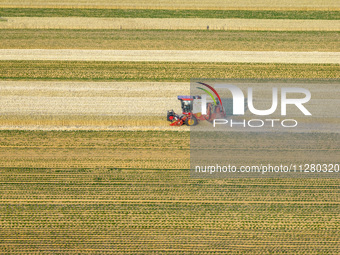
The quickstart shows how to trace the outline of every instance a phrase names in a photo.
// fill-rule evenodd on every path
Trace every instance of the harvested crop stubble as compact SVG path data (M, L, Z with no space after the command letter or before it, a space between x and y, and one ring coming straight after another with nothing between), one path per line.
M5 30L0 30L1 43L0 48L5 49L97 49L136 50L217 50L240 51L306 51L333 52L340 51L340 32L312 31L295 32L289 31L276 32L272 31L205 31L191 30L187 31L183 30L104 30L61 30L43 29L39 30L25 29L7 29Z
M55 81L0 81L0 94L1 96L44 97L63 97L67 98L71 97L84 98L90 97L95 98L104 97L102 98L115 97L130 97L128 98L136 97L136 99L144 97L154 98L156 99L160 97L175 97L180 94L186 94L190 93L189 83L179 82L173 83L175 82L69 82L65 81L61 82Z
M177 112L180 112L180 105L177 100L177 95L189 95L189 83L138 83L124 82L120 83L84 82L74 82L4 81L0 81L0 123L2 127L13 128L20 128L24 127L31 128L55 129L59 128L64 129L77 128L82 129L87 127L89 129L116 129L120 127L148 127L148 129L169 127L164 117L166 110L173 109Z
M75 251L83 253L93 252L102 253L128 253L138 254L156 253L164 249L178 253L184 250L188 253L237 252L241 254L272 253L273 246L290 254L339 253L339 247L333 244L338 242L339 179L192 179L188 175L189 149L189 132L84 132L0 131L0 177L2 197L0 204L0 221L2 228L0 234L2 242L1 251L5 253L42 253L71 253ZM238 149L246 153L250 145L254 146L263 135L257 134L242 142ZM339 138L333 134L319 134L318 139L324 146ZM311 145L306 134L295 135L294 139L307 148ZM233 143L240 143L240 134L229 137ZM275 143L269 142L267 149L275 148Z
M84 97L80 98L76 97L72 97L28 96L3 96L0 104L1 108L0 113L18 113L18 109L23 114L37 114L41 115L56 114L67 115L71 114L88 115L117 115L132 116L142 111L147 115L157 116L162 115L167 106L173 108L178 105L176 101L169 97L131 97L127 96L123 97Z
M169 126L169 122L167 122L164 112L159 116L145 116L147 115L132 116L112 115L108 116L92 115L86 114L88 115L38 115L32 114L28 115L20 114L9 114L0 116L0 129L3 130L57 130L61 131L70 130L114 130L112 131L121 130L130 131L153 130L174 130L174 128ZM187 131L190 129L186 126L177 131Z
M41 129L45 130L56 129L62 130L77 129L102 130L119 130L123 128L149 130L159 129L164 130L171 128L165 118L166 111L172 109L181 114L180 103L176 100L178 95L189 95L189 83L175 83L135 82L84 82L20 81L0 81L0 129ZM334 127L338 121L338 112L328 112L328 107L336 109L340 107L338 100L340 96L339 83L331 80L326 81L308 81L308 88L312 91L319 91L314 93L308 108L313 114L314 118L309 121L310 125L304 126L306 119L299 120L300 131L311 132L316 127L318 132L321 127L314 124L319 123L325 125L320 131L325 132ZM258 82L256 88L256 96L266 98L268 84L275 82L275 87L280 88L288 83L264 80ZM296 107L296 111L290 111L291 117L298 118L300 112ZM266 107L268 102L256 102L257 106L261 109ZM246 112L244 118L252 118L251 112ZM272 118L280 118L279 112L272 114ZM307 82L299 80L298 84ZM217 82L212 80L212 84ZM319 88L323 88L322 93ZM186 129L181 127L181 131ZM326 104L325 100L330 103Z
M172 63L166 62L115 62L65 61L0 61L0 79L20 79L61 80L118 81L165 81L188 82L190 78L323 78L327 79L336 78L340 78L340 65L332 64L274 64L240 63L196 63L176 62Z
M0 140L1 160L0 167L19 167L40 168L39 172L45 168L49 168L53 172L57 168L61 168L65 170L69 168L129 168L136 169L140 168L153 169L177 169L181 170L188 167L188 146L189 142L187 132L167 131L156 133L149 131L124 132L104 131L53 131L49 132L35 131L28 132L24 131L0 131ZM166 162L164 161L173 151L173 157ZM22 154L17 154L13 151L22 151ZM26 138L22 134L30 134ZM9 135L13 133L14 137L10 138ZM178 141L183 141L179 147ZM176 161L181 162L176 167ZM27 160L30 156L32 160ZM173 133L173 139L167 140L172 137Z
M6 22L0 22L0 29L161 29L174 30L179 29L186 30L190 29L205 30L209 27L209 30L255 30L259 31L263 30L274 31L339 31L340 24L340 20L315 20L257 19L217 19L195 18L98 18L76 17L9 17Z

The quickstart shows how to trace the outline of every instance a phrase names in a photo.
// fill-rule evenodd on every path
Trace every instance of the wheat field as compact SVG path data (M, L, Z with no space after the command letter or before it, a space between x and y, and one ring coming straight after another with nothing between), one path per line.
M209 31L205 30L192 32L193 31L163 30L117 30L113 32L110 30L84 30L60 29L56 30L52 29L8 29L0 31L1 40L0 49L68 49L135 50L198 50L237 51L270 51L317 52L339 52L339 32L311 31L304 31L300 32L294 31L277 32L261 31Z
M150 130L173 130L165 120L165 113L172 108L176 113L181 113L180 103L177 99L177 95L190 95L190 83L180 82L90 82L26 81L0 81L0 129L31 128L35 125L45 130L71 129L110 130L120 130L124 128ZM340 106L336 99L340 97L340 90L336 88L337 84L333 82L321 82L308 85L309 89L313 92L313 99L309 105L309 109L313 114L313 118L322 118L324 124L335 124L338 116L336 112L327 112L326 100L333 100L332 107L336 109ZM257 83L256 90L257 97L266 95L268 84L268 80L261 85ZM266 102L257 102L257 107L266 108ZM280 114L276 113L270 117L274 118L281 118ZM276 87L281 88L284 83L276 82ZM251 114L247 112L244 117L251 118ZM322 86L325 91L316 93ZM310 132L307 126L304 132ZM189 130L181 128L181 132ZM301 81L301 85L307 83Z
M8 17L5 22L0 22L0 29L154 29L177 30L228 30L275 31L339 31L340 24L340 20L314 20L270 19L232 19L178 18L98 18L76 17L55 17L51 18L47 17Z
M264 254L339 254L338 216L339 202L338 179L191 179L188 174L189 144L189 133L173 131L149 132L137 131L103 132L77 131L62 132L54 131L0 131L1 187L1 251L5 253L23 252L28 253L116 253L120 254L133 253L137 254L154 253L221 253ZM318 137L324 146L337 136L325 134ZM295 140L308 139L307 135L296 135ZM259 138L254 136L246 142L251 144ZM268 143L267 151L276 146L272 143ZM240 137L234 136L235 142ZM242 149L247 150L246 143Z
M249 0L241 0L237 1L229 0L205 0L201 1L193 0L174 0L170 2L163 0L150 0L146 1L132 0L112 0L108 1L100 0L96 1L80 0L74 0L68 1L64 0L58 1L51 1L53 0L43 1L40 0L36 1L28 0L16 1L0 0L0 6L13 7L37 7L44 8L48 7L53 8L62 8L66 7L77 8L93 8L95 7L100 8L139 9L210 9L243 9L247 10L251 9L270 10L281 10L279 9L288 10L339 10L340 6L337 0L286 0L282 1L276 0L257 0L256 2Z
M136 1L71 0L65 1L0 0L0 254L302 254L339 254L339 179L295 178L250 178L200 179L189 177L191 134L188 127L170 127L166 119L166 110L182 111L176 95L190 95L190 78L211 78L254 79L258 82L274 79L309 83L314 92L310 106L316 117L338 127L339 69L339 2L335 0L284 0L234 1L228 0ZM283 134L247 133L231 132L228 136L228 157L240 163L262 163L275 155L275 163L321 163L316 160L338 163L340 153L339 132L317 132L307 129L289 136ZM224 62L220 55L232 51L233 62ZM213 140L205 155L213 155L217 145ZM110 52L123 53L118 60L105 55ZM146 50L159 50L158 60ZM177 54L183 51L196 51L192 56ZM326 115L324 109L333 102L334 106ZM194 62L203 55L206 62ZM8 60L11 51L15 59ZM234 10L227 14L222 10Z
M45 60L52 61L104 61L117 62L121 61L128 62L154 62L159 61L163 62L216 63L274 63L297 64L340 64L340 53L336 52L294 52L260 51L211 51L159 50L98 50L54 49L0 49L0 53L3 61L9 60L11 61L22 60L20 61L28 60L41 61Z

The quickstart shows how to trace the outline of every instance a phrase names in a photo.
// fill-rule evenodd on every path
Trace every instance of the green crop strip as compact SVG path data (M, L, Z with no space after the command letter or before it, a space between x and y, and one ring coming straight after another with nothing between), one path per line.
M232 18L255 19L305 19L336 20L340 19L340 11L278 11L256 10L168 10L142 9L100 9L56 8L58 9L50 8L0 8L0 16L9 17L72 17L70 16L79 17L89 17L112 18L215 18L219 19Z
M0 79L53 80L75 80L120 81L189 81L190 78L290 78L311 79L315 78L336 79L340 78L340 65L334 64L273 64L251 63L201 63L179 62L112 62L90 61L0 61Z
M13 48L36 49L36 48L47 49L51 48L58 49L119 49L128 50L137 49L160 50L253 50L269 51L273 50L280 51L339 51L340 32L313 31L287 31L283 32L267 31L204 31L183 30L179 31L169 30L105 30L47 29L4 29L0 31L1 44L0 48L9 49Z

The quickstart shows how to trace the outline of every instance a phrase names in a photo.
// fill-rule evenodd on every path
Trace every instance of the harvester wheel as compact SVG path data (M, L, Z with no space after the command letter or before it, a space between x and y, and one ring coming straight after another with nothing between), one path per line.
M198 122L196 118L197 117L190 117L192 118L188 118L185 120L185 124L188 126L194 126L198 124Z

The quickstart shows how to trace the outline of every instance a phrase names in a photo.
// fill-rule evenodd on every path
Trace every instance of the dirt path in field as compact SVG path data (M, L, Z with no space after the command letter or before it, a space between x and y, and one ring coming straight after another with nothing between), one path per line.
M87 29L168 29L166 30L183 29L208 30L248 30L287 31L340 31L340 20L309 20L263 19L215 19L193 18L105 18L68 17L7 17L5 21L0 22L0 29Z
M187 62L237 62L260 63L309 63L332 64L340 64L340 52L295 52L259 51L209 51L165 50L71 50L67 49L59 50L35 49L0 49L0 60L50 60L83 61L142 61Z

